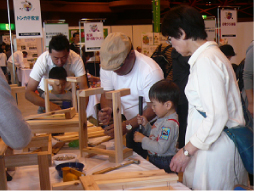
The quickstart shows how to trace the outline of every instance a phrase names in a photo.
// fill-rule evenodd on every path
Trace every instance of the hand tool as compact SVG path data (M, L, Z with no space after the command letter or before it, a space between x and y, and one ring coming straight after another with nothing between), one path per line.
M143 97L141 96L139 96L139 115L142 116L143 114ZM142 124L139 124L139 132L142 133Z
M130 161L126 162L115 167L111 167L107 168L104 169L93 173L93 175L98 174L104 174L104 173L112 171L126 166L132 164L140 164L140 161L136 159L131 159Z

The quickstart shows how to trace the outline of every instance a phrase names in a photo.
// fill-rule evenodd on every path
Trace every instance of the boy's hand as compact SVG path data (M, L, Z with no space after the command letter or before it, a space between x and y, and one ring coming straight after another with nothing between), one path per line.
M148 122L147 118L143 116L141 116L138 114L137 116L138 124L140 124L144 126L146 126L146 125Z
M137 142L142 142L142 139L145 137L142 133L136 132L134 134L134 141Z
M58 105L51 102L50 103L50 111L62 110L60 109L62 108Z

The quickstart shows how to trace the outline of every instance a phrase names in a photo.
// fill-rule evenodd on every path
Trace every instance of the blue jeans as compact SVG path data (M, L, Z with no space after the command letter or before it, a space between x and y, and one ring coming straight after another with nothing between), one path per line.
M153 155L149 155L149 161L156 166L161 169L163 169L166 171L164 172L171 173L173 172L171 171L169 166L172 158L174 157L172 156L161 156Z

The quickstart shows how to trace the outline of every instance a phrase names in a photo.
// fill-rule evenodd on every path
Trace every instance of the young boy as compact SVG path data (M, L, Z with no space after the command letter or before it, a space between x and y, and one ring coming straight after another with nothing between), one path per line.
M142 124L145 128L143 134L135 131L134 138L134 142L142 142L142 148L148 151L149 157L149 161L159 168L164 169L167 173L171 172L169 165L172 158L176 152L176 145L178 137L179 131L178 117L176 113L176 107L178 103L179 95L179 90L176 84L167 80L161 80L152 86L149 92L149 97L152 103L152 108L158 118L152 127L145 117L138 115L138 124Z
M70 108L72 105L72 93L69 91L65 91L67 73L65 69L62 67L55 67L51 69L49 73L49 78L53 79L57 79L59 80L59 84L55 84L55 82L52 86L52 90L49 93L49 100L54 103L58 105L63 109ZM45 107L39 107L38 112L39 113L44 113L45 111ZM45 99L45 94L44 92L41 96L41 97Z

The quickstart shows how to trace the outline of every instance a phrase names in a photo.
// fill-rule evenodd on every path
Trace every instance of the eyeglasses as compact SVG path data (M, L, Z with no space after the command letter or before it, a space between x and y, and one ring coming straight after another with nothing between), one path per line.
M171 37L169 35L166 41L168 44L172 44L171 41Z

